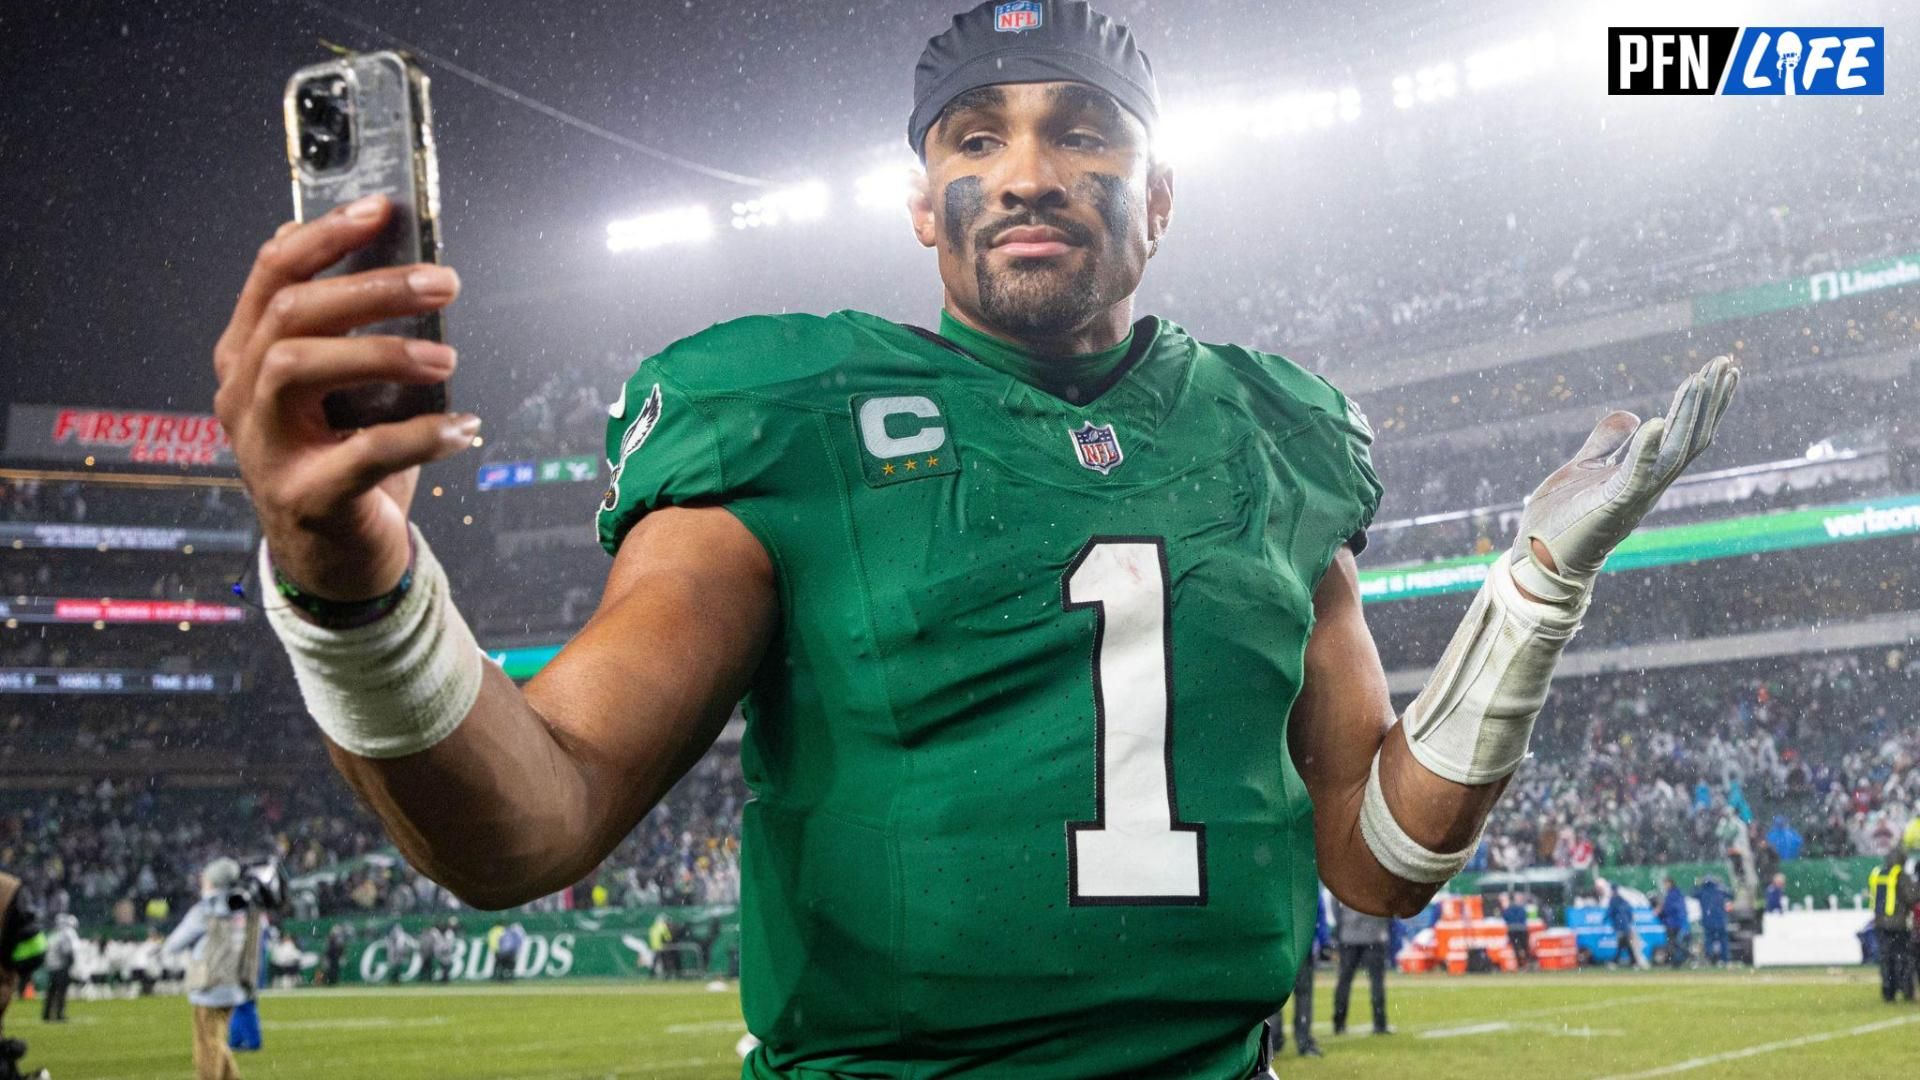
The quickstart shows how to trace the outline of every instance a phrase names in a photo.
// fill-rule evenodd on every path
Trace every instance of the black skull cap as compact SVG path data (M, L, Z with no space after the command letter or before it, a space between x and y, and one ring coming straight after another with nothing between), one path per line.
M1093 10L1084 0L988 0L953 18L953 26L928 42L915 71L915 104L909 122L908 145L924 159L924 139L947 105L968 90L999 84L1069 81L1083 82L1105 91L1152 130L1159 117L1159 96L1148 56L1136 46L1129 28Z

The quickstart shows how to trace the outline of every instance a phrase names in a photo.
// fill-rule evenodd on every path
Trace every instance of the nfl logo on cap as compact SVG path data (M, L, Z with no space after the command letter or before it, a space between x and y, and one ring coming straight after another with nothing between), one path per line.
M1081 429L1069 431L1076 448L1080 463L1085 467L1105 475L1122 462L1123 455L1112 424L1095 426L1091 421L1086 421Z
M1043 22L1043 12L1040 0L1012 0L996 5L994 10L996 31L1017 33L1040 28Z

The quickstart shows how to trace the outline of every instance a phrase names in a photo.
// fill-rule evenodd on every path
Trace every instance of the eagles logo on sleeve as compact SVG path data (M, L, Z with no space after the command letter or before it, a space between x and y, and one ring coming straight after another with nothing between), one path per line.
M618 506L621 473L628 459L641 448L657 424L662 411L661 386L656 382L622 439L618 460L608 461L612 471L609 486L603 497L601 509L606 512L612 512ZM623 387L621 402L615 404L615 409L624 410L625 392Z

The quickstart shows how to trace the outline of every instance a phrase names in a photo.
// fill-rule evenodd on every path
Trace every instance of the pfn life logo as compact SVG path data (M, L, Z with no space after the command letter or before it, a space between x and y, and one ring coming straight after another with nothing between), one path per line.
M1882 27L1612 27L1608 29L1608 94L1617 95L1833 96L1880 95L1884 93L1884 31Z

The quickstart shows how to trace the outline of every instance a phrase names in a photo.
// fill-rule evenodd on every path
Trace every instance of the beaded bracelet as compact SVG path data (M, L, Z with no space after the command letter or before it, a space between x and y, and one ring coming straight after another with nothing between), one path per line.
M345 602L320 597L304 590L281 572L277 565L273 566L273 585L281 597L304 613L314 624L329 630L351 630L370 625L392 612L408 594L414 579L414 556L410 540L410 554L408 566L396 586L385 594L365 600Z

